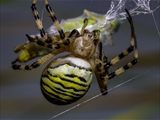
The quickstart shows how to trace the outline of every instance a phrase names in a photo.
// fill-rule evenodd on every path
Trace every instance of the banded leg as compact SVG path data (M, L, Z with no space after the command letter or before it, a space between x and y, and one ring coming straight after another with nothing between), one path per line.
M64 31L61 29L59 22L56 17L54 13L49 5L48 0L44 0L46 7L47 10L53 22L53 23L58 31L60 35L60 38L63 40L65 37Z
M128 16L127 18L130 24L131 30L131 41L130 45L132 45L126 50L118 56L116 57L112 60L110 60L112 61L106 64L108 65L112 65L114 64L127 55L132 51L133 51L132 49L134 48L134 59L130 62L125 65L126 66L121 67L115 71L109 74L104 77L105 81L109 81L108 80L113 78L113 77L118 75L122 73L126 70L130 68L137 63L138 56L138 52L137 45L136 37L135 33L132 19L127 9L126 11L128 15Z
M94 57L94 59L92 59L89 61L91 65L94 70L99 86L101 93L103 93L102 95L108 94L107 93L107 83L104 84L103 80L104 82L104 80L102 76L103 75L108 73L108 70L106 69L104 69L104 64L106 64L107 60L107 58L104 54L102 50L102 43L99 41L98 41L95 54Z
M120 54L114 58L109 62L105 65L105 69L106 67L107 69L112 66L118 62L123 58L125 57L134 50L134 46L130 44L130 47L129 47L124 51ZM131 41L131 43L132 43L132 42Z
M33 38L27 34L26 35L27 37L30 42L34 42L41 46L45 47L46 48L57 49L61 48L60 47L61 42L47 43L45 41L38 39Z
M60 49L60 48L62 45L62 41L61 40L56 42L51 43L47 43L42 40L36 38L36 39L32 37L27 34L26 35L27 37L30 42L34 42L41 46L48 48L55 49ZM69 34L67 38L63 43L65 45L71 44L69 43L76 38L79 34L80 33L76 30L72 30L70 34Z
M136 58L138 58L138 53L137 44L136 37L135 33L132 19L127 9L125 9L128 15L128 17L127 18L130 24L131 30L131 36L130 47L129 47L124 51L120 54L114 58L109 62L105 65L105 68L108 68L113 65L120 61L121 59L125 57L130 53L134 51L134 58L138 59Z
M75 29L71 31L69 35L65 41L63 41L63 44L67 46L68 45L70 44L72 40L73 40L80 35L78 31L78 30Z
M14 62L12 62L12 68L15 70L31 70L38 67L43 64L56 55L60 53L66 51L63 49L60 49L56 50L50 53L39 59L35 62L29 65L19 65Z
M38 12L36 6L37 0L33 0L31 8L34 16L35 17L35 21L40 32L40 34L43 40L47 42L49 42L46 40L48 40L45 32L43 28L43 26L38 14Z

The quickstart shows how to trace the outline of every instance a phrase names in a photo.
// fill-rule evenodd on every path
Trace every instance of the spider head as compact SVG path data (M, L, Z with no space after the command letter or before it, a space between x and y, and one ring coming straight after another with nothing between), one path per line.
M89 32L89 31L85 29L83 35L84 40L88 40L92 41L95 40L99 40L100 36L100 31L98 30L94 30L91 32Z

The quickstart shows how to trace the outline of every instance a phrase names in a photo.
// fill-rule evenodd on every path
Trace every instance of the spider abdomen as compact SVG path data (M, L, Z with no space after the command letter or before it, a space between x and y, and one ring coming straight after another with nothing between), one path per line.
M82 59L74 57L67 57L57 59L51 62L45 69L42 75L41 80L41 89L44 96L47 100L55 104L59 105L63 105L72 103L76 101L82 97L88 90L90 86L92 79L92 70L90 64L86 61Z

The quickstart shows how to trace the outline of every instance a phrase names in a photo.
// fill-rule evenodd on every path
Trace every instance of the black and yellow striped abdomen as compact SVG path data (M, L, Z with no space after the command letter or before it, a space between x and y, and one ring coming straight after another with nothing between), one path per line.
M63 105L72 103L76 101L82 97L88 90L90 86L92 79L92 72L90 64L86 61L82 59L74 57L70 57L68 56L64 58L60 58L53 61L46 67L42 75L41 80L41 89L44 96L47 100L55 104L59 105Z

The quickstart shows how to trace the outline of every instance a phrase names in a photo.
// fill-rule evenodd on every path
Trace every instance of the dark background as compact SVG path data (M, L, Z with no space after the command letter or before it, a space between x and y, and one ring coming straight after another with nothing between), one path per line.
M120 119L137 119L143 120L152 119L157 120L160 118L159 111L160 113L159 104L160 100L159 93L160 89L159 80L160 46L159 47L160 40L151 14L143 15L142 13L141 15L133 17L138 44L139 52L139 60L138 64L129 70L113 79L109 83L108 87L111 88L136 76L140 75L139 77L109 92L109 94L105 96L101 96L70 111L56 118L57 119L100 119L98 120L105 119L113 120ZM1 29L0 33L1 37L1 76L0 83L1 99L0 103L1 109L1 119L48 119L55 115L80 103L100 93L95 76L94 75L92 85L87 94L80 100L73 104L65 106L57 106L50 103L42 96L40 89L40 77L43 70L48 63L32 71L14 71L11 67L11 63L17 56L13 50L14 46L24 43L27 39L25 34L34 34L38 33L30 7L33 0L25 0L1 1L1 2ZM53 0L49 0L51 6L59 20L62 19L73 18L82 14L84 9L99 13L105 14L110 5L110 0ZM104 47L105 54L111 59L129 46L130 34L130 28L128 23L126 20L121 26L118 32L115 34L114 39L115 45L113 46L108 45ZM53 24L45 9L43 23L45 29L50 28L48 27ZM123 65L132 59L133 54L112 68L111 71ZM160 27L160 8L154 13L159 29ZM38 8L40 14L43 8L43 4L42 0L38 0Z

